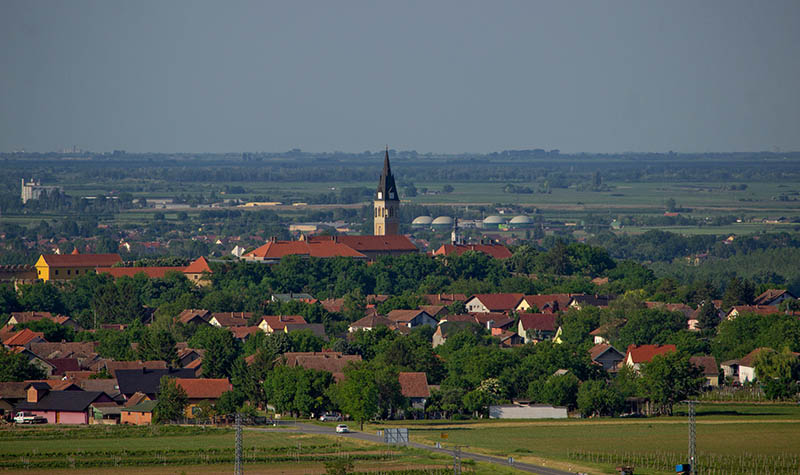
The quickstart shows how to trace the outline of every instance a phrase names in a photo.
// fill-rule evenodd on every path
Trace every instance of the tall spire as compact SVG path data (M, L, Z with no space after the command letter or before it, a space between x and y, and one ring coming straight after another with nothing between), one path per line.
M391 171L387 145L385 154L383 170L380 179L378 187L376 191L376 199L383 200L399 200L396 187L395 181Z

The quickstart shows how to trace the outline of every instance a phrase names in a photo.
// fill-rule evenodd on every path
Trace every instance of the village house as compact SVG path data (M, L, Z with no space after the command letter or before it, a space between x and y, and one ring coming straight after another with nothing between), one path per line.
M769 305L742 305L740 306L733 306L728 312L725 317L728 320L732 320L743 314L754 314L764 316L783 313L775 306Z
M35 343L41 343L46 342L43 332L35 332L27 328L26 328L14 333L2 342L7 348L20 347L28 349Z
M311 369L319 371L326 371L332 374L336 382L341 381L344 377L344 369L349 363L363 360L360 355L344 355L340 352L327 351L321 352L288 352L279 357L279 361L290 367L300 366L306 369Z
M203 309L186 309L176 316L176 320L185 325L193 324L194 325L199 325L208 324L212 317L212 313L210 311Z
M556 313L563 309L567 309L572 296L571 294L551 294L547 295L524 295L515 309L518 313L523 313L527 312L531 309L538 309L537 313Z
M285 332L286 325L291 324L307 324L306 320L301 315L264 315L262 318L258 326L264 333Z
M187 397L187 406L185 410L185 414L187 418L192 418L196 416L198 412L200 403L206 401L212 405L216 403L223 393L233 389L230 381L226 378L219 379L199 378L176 378L175 383L185 390Z
M401 389L401 394L405 397L409 399L410 407L414 409L423 410L427 400L430 396L430 390L427 381L426 373L422 372L399 372L398 377Z
M33 322L45 319L49 320L56 324L71 328L76 331L80 331L81 329L77 323L69 316L59 315L54 316L49 312L38 312L28 311L26 312L12 312L10 317L6 324L9 326L13 327L20 324Z
M525 295L521 293L497 293L493 294L476 294L470 297L465 303L466 310L470 313L476 312L485 313L495 312L500 313L506 313L515 310Z
M395 322L385 317L375 314L364 317L350 324L347 331L351 333L360 330L371 330L381 326L386 327L393 327Z
M48 383L34 382L27 385L26 390L27 396L25 401L17 404L15 411L26 411L45 418L49 424L89 424L92 413L90 406L94 403L114 402L105 392L93 391L84 391L77 387L66 390L52 390Z
M509 258L513 255L508 248L501 244L444 244L431 253L434 256L440 256L461 255L469 251L482 253L496 259L505 259Z
M755 298L753 303L756 305L762 305L777 306L785 300L797 300L797 297L787 290L785 289L769 289L764 292Z
M144 368L140 369L136 369L118 370L115 372L120 392L127 399L136 393L141 392L151 399L155 399L159 391L160 381L163 376L167 376L173 378L195 378L197 373L192 369L156 369L152 370Z
M387 314L387 318L393 322L394 326L401 327L414 328L423 325L427 325L434 328L438 322L426 312L423 310L392 310Z
M143 400L137 404L129 407L124 407L121 411L121 424L138 425L150 425L152 422L152 416L157 402L152 400Z
M248 326L248 321L252 318L253 314L248 312L221 312L219 313L213 313L208 323L213 326L220 328L243 327Z
M119 254L78 254L77 249L71 254L62 255L56 254L41 254L35 265L37 272L37 277L43 281L56 280L69 280L88 273L94 273L98 267L110 267L123 261Z
M537 343L548 339L552 339L556 334L558 328L556 320L558 318L553 314L534 314L526 313L519 316L519 320L517 334L527 343L532 342Z
M366 259L365 255L344 244L329 240L319 241L307 241L303 235L299 241L280 241L274 238L262 246L254 250L242 255L242 260L272 264L280 262L280 259L286 256L294 255L304 257L326 258L343 257L349 257L357 259Z
M627 351L624 362L636 372L640 372L641 365L651 362L654 357L677 351L676 346L671 344L665 345L655 345L648 344L644 345L629 345Z
M705 379L704 383L704 387L715 387L719 386L720 370L718 365L714 356L692 356L690 359L690 363L702 370L702 374Z
M606 372L615 372L619 369L620 365L625 359L625 355L609 344L600 343L602 344L597 344L590 349L589 352L592 362L601 365Z
M368 260L373 261L380 256L392 256L418 253L419 251L416 246L407 236L399 234L388 234L384 235L347 235L325 236L316 236L309 238L309 241L318 242L331 241L338 244L342 244L365 256Z

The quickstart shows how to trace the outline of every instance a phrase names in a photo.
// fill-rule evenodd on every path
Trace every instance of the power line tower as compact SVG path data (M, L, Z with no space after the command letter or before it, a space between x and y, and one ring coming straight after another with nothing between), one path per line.
M453 466L454 471L454 475L461 475L461 446L456 445L454 448L453 455L454 459Z
M235 422L235 460L234 475L243 475L242 458L242 425L241 414L236 413Z
M697 475L696 460L696 408L695 410L696 401L690 400L688 402L689 426L689 442L688 451L690 468L689 475Z

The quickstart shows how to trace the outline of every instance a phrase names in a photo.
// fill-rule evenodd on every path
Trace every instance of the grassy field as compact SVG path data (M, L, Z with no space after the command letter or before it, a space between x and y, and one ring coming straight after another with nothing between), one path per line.
M116 473L134 470L143 473L230 473L233 463L234 433L231 429L187 427L111 427L107 426L67 427L44 426L0 429L0 471L34 473ZM412 470L446 471L451 458L415 449L388 449L382 445L341 437L293 433L288 430L279 432L256 432L247 430L243 435L243 454L247 473L325 473L324 462L340 457L350 457L358 471L375 471L386 473L410 474ZM476 473L497 473L496 468L486 464L470 465ZM499 473L514 474L514 470L504 470Z
M645 419L603 419L595 420L446 422L431 424L420 421L410 426L412 440L429 444L440 442L446 445L466 445L467 449L502 457L514 456L517 460L538 463L550 461L563 468L572 464L593 466L598 473L612 473L611 469L623 462L637 466L636 474L674 473L674 465L685 461L688 443L688 424L685 416L676 415L672 417ZM800 459L800 406L787 405L702 404L698 409L696 434L699 463L709 471L719 470L715 473L756 473L763 468L765 473L798 473ZM684 413L685 409L678 407L675 414Z

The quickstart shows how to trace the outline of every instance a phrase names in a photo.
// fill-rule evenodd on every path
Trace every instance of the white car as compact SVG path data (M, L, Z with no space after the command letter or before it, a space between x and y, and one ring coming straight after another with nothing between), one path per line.
M321 415L319 419L321 422L334 421L340 421L342 420L341 415L334 413L328 413Z
M349 433L350 431L347 425L343 424L340 424L336 426L336 433Z
M18 424L29 424L46 423L47 419L41 416L32 413L26 412L17 412L14 418L14 422Z

